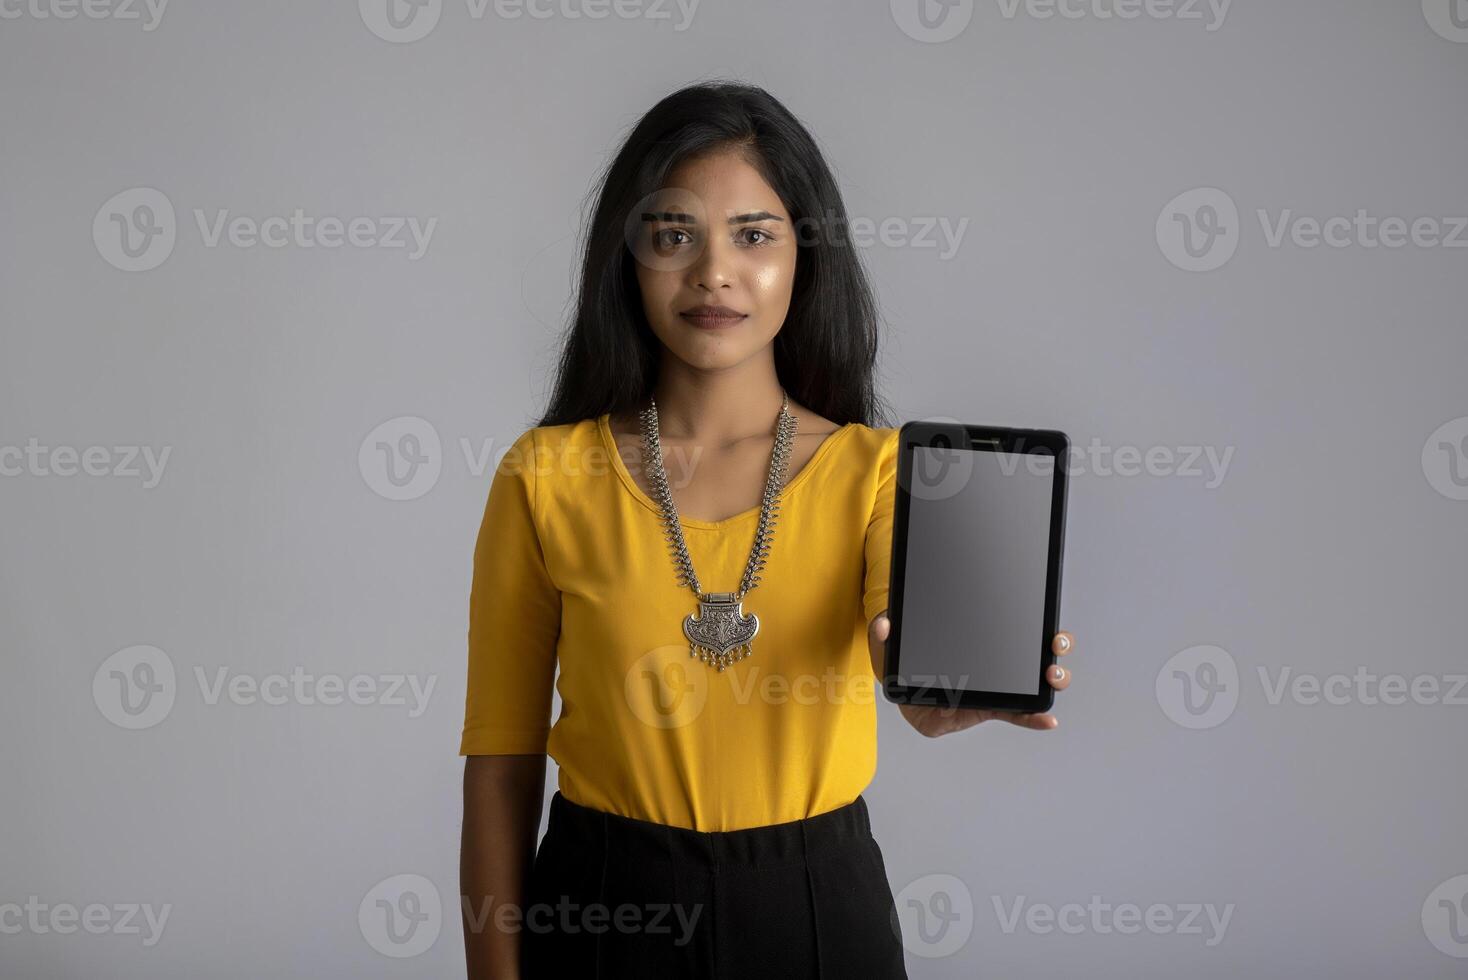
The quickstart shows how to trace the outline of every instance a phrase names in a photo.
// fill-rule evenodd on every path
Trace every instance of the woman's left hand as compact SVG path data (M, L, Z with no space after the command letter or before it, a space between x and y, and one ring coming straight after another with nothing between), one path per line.
M1037 730L1049 730L1058 727L1058 721L1052 713L1026 713L987 709L900 704L898 708L912 727L925 736L934 737L961 731L988 720L1003 720L1016 725ZM875 616L869 628L869 638L874 644L874 662L877 647L885 654L885 641L890 631L890 622L884 612ZM1071 671L1056 662L1047 672L1046 678L1054 690L1065 690L1071 682ZM1052 650L1058 658L1075 651L1075 639L1069 632L1059 631L1052 640Z

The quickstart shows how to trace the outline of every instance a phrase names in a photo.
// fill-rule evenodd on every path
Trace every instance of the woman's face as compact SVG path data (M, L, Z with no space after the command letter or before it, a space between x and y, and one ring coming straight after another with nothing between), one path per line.
M637 260L637 272L645 313L655 336L679 359L697 369L719 369L738 364L768 346L783 325L791 300L797 252L791 221L777 194L737 152L726 151L681 163L669 176L666 186L644 200L629 220L628 239Z

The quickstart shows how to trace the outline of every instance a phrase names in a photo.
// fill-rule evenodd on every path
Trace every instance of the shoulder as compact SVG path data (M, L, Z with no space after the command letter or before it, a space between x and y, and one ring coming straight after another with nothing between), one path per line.
M589 418L572 423L524 428L514 437L499 459L497 471L542 483L552 483L571 472L577 472L576 461L585 459L587 453L595 450L601 443L598 418Z
M852 423L851 432L847 437L848 445L856 451L878 460L896 458L899 429L894 427L874 427L859 423Z
M844 454L847 458L843 465L859 475L862 491L874 500L892 495L896 480L899 428L876 427L854 422L845 436Z

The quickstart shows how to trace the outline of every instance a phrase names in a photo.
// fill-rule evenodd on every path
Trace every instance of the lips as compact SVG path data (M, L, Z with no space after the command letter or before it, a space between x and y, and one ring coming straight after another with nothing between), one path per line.
M705 305L687 309L678 314L685 320L697 326L708 328L715 328L728 326L743 320L747 315L727 307Z

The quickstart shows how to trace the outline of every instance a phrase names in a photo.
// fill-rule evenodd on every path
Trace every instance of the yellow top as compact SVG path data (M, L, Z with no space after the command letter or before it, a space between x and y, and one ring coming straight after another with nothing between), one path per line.
M619 453L606 415L576 423L527 429L495 469L475 549L468 635L468 686L460 755L547 753L559 764L558 788L570 801L599 810L704 832L733 830L803 819L848 804L870 784L876 765L876 699L882 696L872 672L866 638L867 622L887 605L898 430L852 423L833 431L785 485L761 581L743 598L743 611L760 619L751 655L720 672L692 657L682 620L698 608L693 590L680 584L659 506L634 481ZM680 519L699 585L707 592L737 592L754 540L758 506L720 522ZM553 679L563 707L550 726Z

